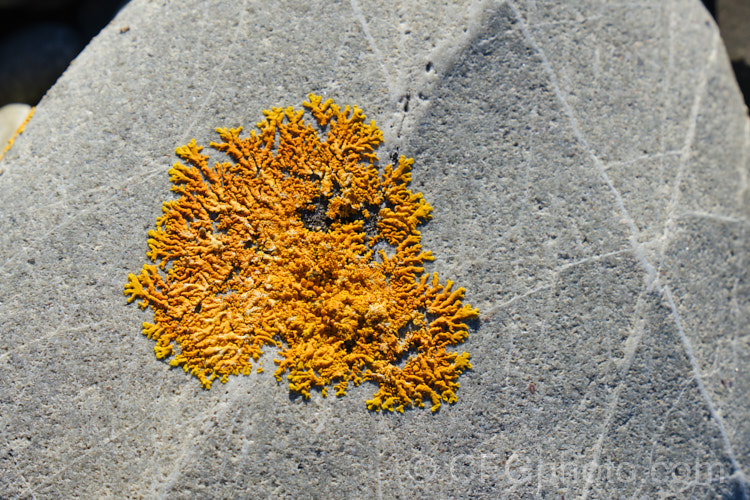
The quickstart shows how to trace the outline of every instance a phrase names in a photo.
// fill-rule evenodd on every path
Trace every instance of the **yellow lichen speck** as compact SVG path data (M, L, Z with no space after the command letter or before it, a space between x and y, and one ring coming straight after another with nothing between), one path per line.
M468 354L449 351L469 335L466 320L477 316L479 311L462 303L465 291L424 272L423 262L434 257L421 247L418 226L430 217L431 208L421 194L408 190L413 160L404 157L378 172L375 149L382 141L382 132L356 107L342 109L331 101L311 94L304 104L318 126L303 121L304 110L273 108L248 136L240 137L241 129L216 129L222 142L209 144L232 160L211 165L194 140L175 151L181 159L168 173L178 198L165 202L155 228L148 232L149 260L138 275L130 274L124 290L129 302L139 299L141 308L152 307L155 322L143 324L143 334L156 341L155 354L195 375L207 389L217 377L224 383L229 375L249 374L265 345L278 346L276 379L286 374L290 389L308 397L315 386L326 396L328 386L333 383L337 395L343 395L349 383L375 382L379 388L366 405L370 410L399 410L429 402L435 412L443 401L455 403L458 376L471 366ZM328 135L322 142L319 130Z

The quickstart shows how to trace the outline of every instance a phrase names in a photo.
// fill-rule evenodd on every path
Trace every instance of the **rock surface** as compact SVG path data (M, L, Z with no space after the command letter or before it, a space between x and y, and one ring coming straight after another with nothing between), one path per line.
M559 1L437 2L428 8L377 1L271 3L202 1L170 3L133 0L75 61L40 104L30 124L3 161L0 191L0 489L9 498L127 497L228 498L265 497L419 497L606 498L658 496L748 498L750 455L750 288L748 244L750 125L715 25L697 0L670 0L654 4ZM370 414L363 405L373 388L364 384L343 398L297 398L265 371L202 390L196 380L154 358L152 342L139 333L148 314L124 303L123 284L145 262L145 237L167 196L174 148L193 138L207 145L216 126L252 126L268 106L299 106L310 91L358 105L385 130L384 160L394 151L416 158L412 185L434 206L433 219L422 231L424 245L438 257L430 269L467 287L467 299L483 316L465 345L475 369L461 376L457 403L436 413Z

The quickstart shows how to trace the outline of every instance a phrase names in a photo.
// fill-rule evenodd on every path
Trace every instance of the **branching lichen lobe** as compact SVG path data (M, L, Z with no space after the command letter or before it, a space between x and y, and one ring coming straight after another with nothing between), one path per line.
M342 396L349 383L373 382L380 386L366 407L393 411L430 402L435 412L443 401L455 403L458 375L471 367L468 354L448 351L468 336L466 320L478 316L478 310L463 304L464 290L425 273L423 263L434 258L422 248L418 226L431 217L431 208L421 194L408 190L413 160L402 157L378 172L375 150L382 141L382 132L356 107L342 109L331 101L311 94L304 105L328 137L322 142L316 128L303 120L304 110L272 108L249 136L240 137L241 129L216 129L222 142L210 144L232 160L211 165L194 140L175 151L184 163L177 162L168 173L178 198L165 202L155 229L148 232L149 260L138 275L130 274L124 290L129 302L140 298L140 307L153 309L155 322L143 324L143 333L155 341L157 358L171 357L170 365L183 367L208 388L217 377L224 383L231 374L249 374L266 345L279 347L276 379L286 374L290 389L308 397L315 386L325 395L330 384ZM377 243L391 251L373 249Z

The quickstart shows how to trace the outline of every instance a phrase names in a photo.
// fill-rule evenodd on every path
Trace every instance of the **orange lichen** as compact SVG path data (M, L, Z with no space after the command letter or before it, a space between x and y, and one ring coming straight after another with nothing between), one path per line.
M375 149L382 141L382 132L356 107L342 109L331 101L311 94L304 106L316 120L317 128L303 120L304 110L272 108L249 136L240 137L241 129L216 129L223 142L209 144L232 160L208 166L208 158L194 140L175 151L185 163L176 163L169 172L173 190L180 198L165 202L155 229L148 232L149 258L156 265L145 265L139 275L130 274L124 293L154 311L154 323L143 323L143 333L155 341L157 358L173 357L170 363L194 374L207 389L217 377L224 383L230 374L249 374L266 344L280 348L275 377L280 381L286 372L290 389L309 398L311 389L320 388L324 397L330 384L343 396L349 383L375 382L379 388L366 407L393 411L430 402L435 412L443 401L455 403L458 375L471 367L468 354L448 351L468 336L466 320L477 316L479 311L462 303L464 291L425 273L423 263L434 258L421 247L418 226L430 217L431 208L421 194L408 190L413 160L403 157L378 172ZM317 130L327 131L326 141L321 141Z

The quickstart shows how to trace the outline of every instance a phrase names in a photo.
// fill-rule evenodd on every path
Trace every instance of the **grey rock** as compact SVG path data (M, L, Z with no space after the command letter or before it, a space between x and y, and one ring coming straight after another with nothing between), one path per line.
M5 158L0 184L0 491L10 498L121 497L232 498L277 497L324 498L374 497L601 498L747 498L750 461L750 293L748 262L750 125L715 24L696 0L670 0L653 4L553 1L405 4L378 1L262 3L187 0L176 4L133 0L84 51L42 101L25 132ZM123 284L145 262L145 235L169 195L168 172L175 147L193 138L207 145L216 126L252 126L268 106L299 106L310 91L358 105L386 131L381 159L396 151L415 158L413 184L434 207L433 220L422 230L423 244L437 256L429 269L466 287L466 300L483 314L463 348L471 352L474 369L461 376L457 404L399 414L372 414L364 408L373 387L362 385L343 398L296 398L267 371L201 390L197 381L153 357L153 343L140 334L140 323L150 315L124 303Z

